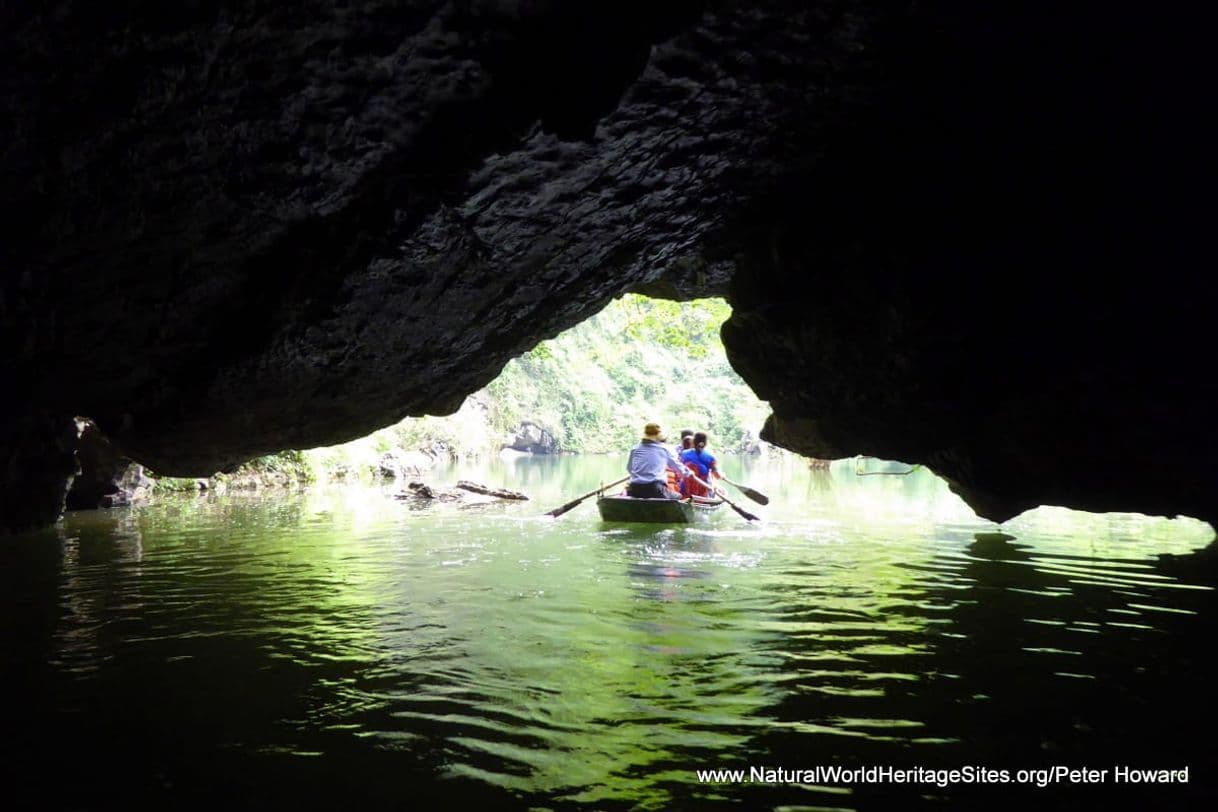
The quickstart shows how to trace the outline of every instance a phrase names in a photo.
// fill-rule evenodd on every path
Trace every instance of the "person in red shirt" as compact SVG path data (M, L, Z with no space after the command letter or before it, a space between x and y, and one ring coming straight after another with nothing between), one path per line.
M702 481L712 484L712 478L723 478L717 468L717 459L706 450L708 439L707 434L703 432L698 432L693 435L693 448L682 451L679 456L682 462ZM692 496L713 497L714 493L691 479L687 483L687 493Z

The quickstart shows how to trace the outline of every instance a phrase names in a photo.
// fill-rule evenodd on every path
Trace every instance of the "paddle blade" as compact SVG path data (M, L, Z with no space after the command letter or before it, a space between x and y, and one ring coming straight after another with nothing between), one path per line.
M741 508L732 502L728 502L729 506L742 517L750 521L760 521L759 517Z
M737 485L739 489L745 496L762 505L768 505L769 501L769 497L762 493L746 486Z
M576 499L544 514L545 515L553 517L557 517L564 514L584 501L583 499Z
M741 491L745 496L758 503L766 506L770 501L768 496L752 488L735 482L725 477L723 479L734 487Z

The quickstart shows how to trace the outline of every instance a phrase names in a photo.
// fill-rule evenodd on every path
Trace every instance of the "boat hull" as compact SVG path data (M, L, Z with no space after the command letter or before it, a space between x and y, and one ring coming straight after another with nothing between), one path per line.
M722 504L722 500L680 499L648 499L619 496L604 496L597 499L597 504L602 520L610 522L669 523L692 523L698 516L710 514Z

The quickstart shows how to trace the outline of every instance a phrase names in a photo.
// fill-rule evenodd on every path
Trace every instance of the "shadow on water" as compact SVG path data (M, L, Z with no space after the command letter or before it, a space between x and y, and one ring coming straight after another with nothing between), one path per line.
M823 663L824 668L804 672L800 685L770 711L777 720L800 720L797 726L779 724L750 743L751 759L773 764L774 754L799 753L800 762L860 767L881 765L947 771L967 766L1007 770L1014 781L1019 769L1092 768L1107 772L1094 782L1009 785L955 780L942 786L856 785L844 800L833 787L817 802L836 809L993 808L997 800L1014 808L1077 809L1210 808L1218 797L1213 775L1218 762L1211 747L1198 745L1213 735L1218 719L1210 693L1213 676L1207 647L1198 643L1214 634L1215 594L1211 587L1193 588L1165 571L1182 571L1181 558L1210 559L1198 569L1213 573L1213 547L1184 556L1163 556L1147 566L1076 556L1072 572L1055 571L1061 563L1006 532L979 532L965 548L909 565L915 571L951 573L940 585L924 577L911 589L892 590L904 600L888 606L883 618L866 613L845 624L843 614L823 609L797 615L802 624L812 618L836 626L835 634L787 635L782 642L785 658ZM1155 770L1190 768L1188 785L1117 784L1118 767ZM749 788L755 802L769 804L808 802L809 788ZM896 618L912 620L917 633Z

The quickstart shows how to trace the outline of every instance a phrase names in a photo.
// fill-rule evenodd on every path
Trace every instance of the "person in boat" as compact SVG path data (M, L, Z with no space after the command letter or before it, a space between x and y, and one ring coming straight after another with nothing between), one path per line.
M668 486L667 471L675 473L678 487L686 477L687 469L666 442L666 436L658 423L646 423L641 441L630 451L627 467L630 478L627 488L627 495L636 498L663 498L678 499L682 498L679 491Z
M685 451L693 448L695 431L691 429L682 429L680 433L680 444L676 450L678 456Z
M717 459L705 450L709 439L705 432L696 432L693 437L693 447L681 452L680 459L696 476L704 482L713 485L712 478L721 479L721 475L717 468ZM686 484L686 493L691 496L711 497L715 495L712 491L690 478Z
M683 498L688 496L688 488L693 482L687 477L678 482L676 473L670 469L667 471L668 485L669 490L679 491ZM680 443L673 449L679 460L683 451L693 448L693 441L694 429L681 429L680 438Z

